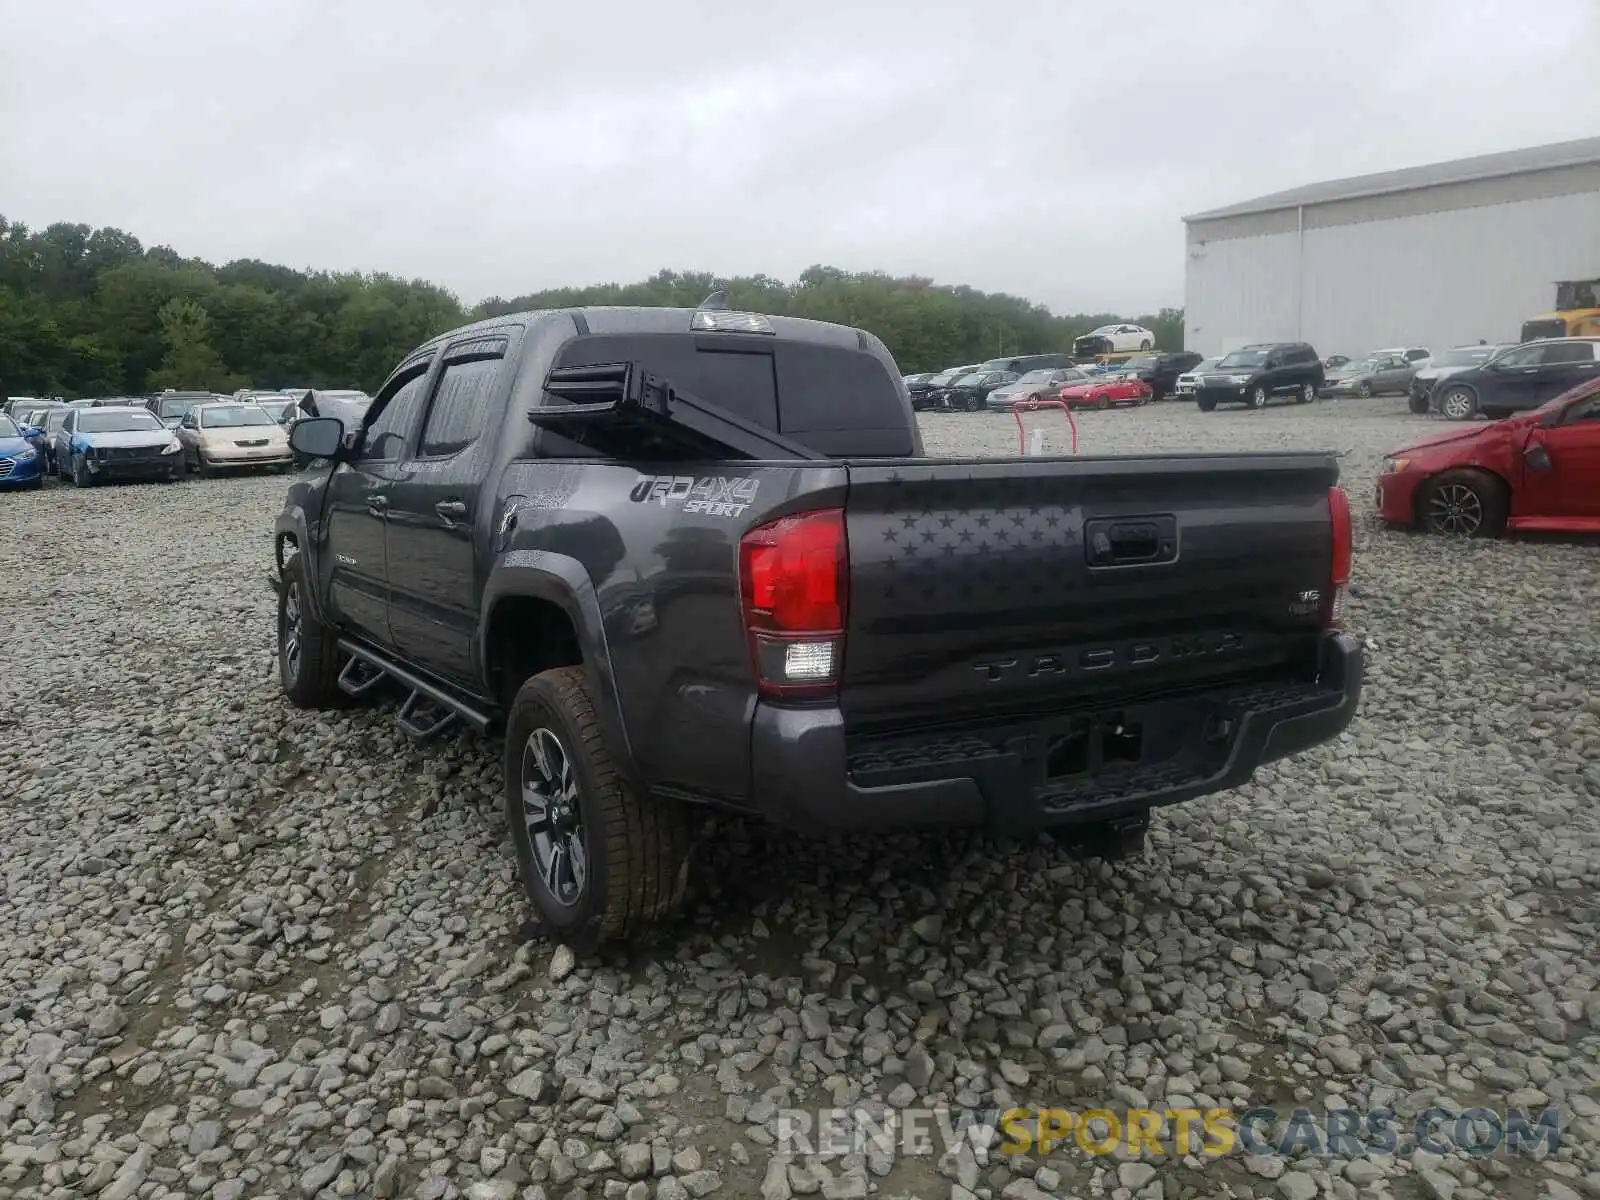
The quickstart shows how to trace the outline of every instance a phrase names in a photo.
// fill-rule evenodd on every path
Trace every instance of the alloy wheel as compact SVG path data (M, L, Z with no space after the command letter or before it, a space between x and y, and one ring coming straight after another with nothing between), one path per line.
M283 624L281 637L283 662L283 668L287 684L292 685L298 678L300 666L302 615L297 581L289 580L285 585Z
M590 870L578 793L578 782L570 758L556 733L543 725L531 731L524 746L521 763L520 803L533 865L552 901L569 908L582 900Z
M1428 498L1427 517L1429 526L1435 533L1469 537L1475 535L1482 526L1484 516L1482 500L1474 489L1462 483L1450 483L1436 489Z
M1472 414L1473 406L1471 394L1460 388L1448 390L1441 400L1440 405L1441 410L1448 419L1455 420L1464 420Z

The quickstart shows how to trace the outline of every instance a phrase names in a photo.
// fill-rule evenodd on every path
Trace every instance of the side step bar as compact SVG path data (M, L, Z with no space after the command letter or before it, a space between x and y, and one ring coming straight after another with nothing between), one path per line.
M352 658L340 676L339 682L342 689L353 695L369 693L383 678L391 679L410 692L397 714L397 722L404 733L418 740L424 740L441 732L455 720L461 720L482 734L491 725L490 717L438 686L426 680L374 649L348 638L339 638L338 648Z
M352 655L337 680L339 687L350 696L359 697L369 693L386 678L385 671L373 665L362 658Z

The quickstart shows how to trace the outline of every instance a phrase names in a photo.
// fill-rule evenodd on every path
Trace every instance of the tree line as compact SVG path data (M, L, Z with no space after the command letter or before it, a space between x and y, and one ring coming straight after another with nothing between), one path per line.
M714 290L727 290L732 308L840 322L866 328L883 339L904 371L930 370L1012 354L1069 350L1073 338L1098 325L1130 319L1154 330L1159 348L1182 348L1182 310L1172 309L1131 317L1110 313L1058 316L1026 299L915 278L811 266L792 284L761 275L728 279L701 272L662 271L642 282L547 290L507 300L493 296L470 310L442 286L381 273L305 271L248 259L217 266L161 246L145 248L136 237L115 228L59 223L37 231L0 217L0 395L87 396L134 395L170 387L228 392L240 387L376 387L408 350L437 333L477 318L528 309L591 304L696 306Z

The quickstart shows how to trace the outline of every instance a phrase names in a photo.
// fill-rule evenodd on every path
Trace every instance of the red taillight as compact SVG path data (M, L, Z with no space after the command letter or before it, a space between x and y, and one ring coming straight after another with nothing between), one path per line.
M1323 599L1323 628L1336 628L1342 623L1346 594L1352 567L1352 538L1351 519L1348 498L1342 488L1335 486L1329 488L1328 499L1331 530L1331 562L1328 595Z
M796 514L752 529L740 540L739 569L743 617L761 693L780 697L816 697L836 690L842 662L848 595L848 556L843 509L828 509Z

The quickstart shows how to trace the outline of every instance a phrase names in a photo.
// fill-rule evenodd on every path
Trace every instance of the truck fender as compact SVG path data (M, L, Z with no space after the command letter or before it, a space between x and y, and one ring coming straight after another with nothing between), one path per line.
M487 678L489 661L487 640L496 603L508 597L527 597L551 602L564 609L576 633L591 694L613 758L629 777L636 778L635 763L618 693L597 593L585 567L573 557L542 550L511 550L497 557L484 587L479 617L476 649L479 665Z
M279 514L274 523L274 570L280 578L289 558L300 557L305 564L306 589L301 601L309 608L314 619L327 624L327 616L320 591L319 546L310 521L302 505L293 504ZM287 552L290 541L297 549L292 553Z

